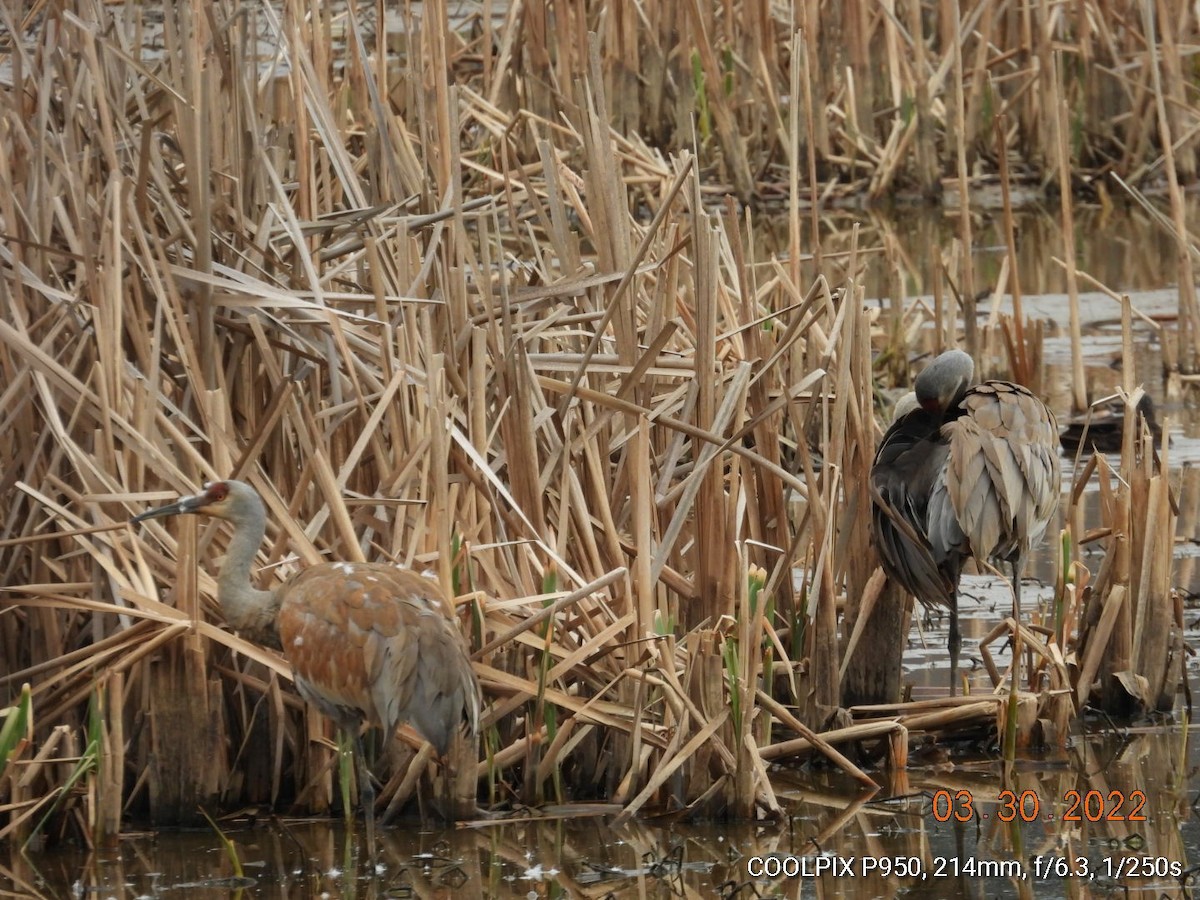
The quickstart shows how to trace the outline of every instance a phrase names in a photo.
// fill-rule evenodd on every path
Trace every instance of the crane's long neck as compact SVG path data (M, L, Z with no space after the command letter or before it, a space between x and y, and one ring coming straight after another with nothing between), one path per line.
M253 508L239 511L241 515L235 520L235 531L218 577L218 598L227 621L234 628L256 642L278 647L279 641L276 623L279 605L274 592L255 589L251 580L251 570L256 552L264 537L266 528L265 511L260 504L254 504Z

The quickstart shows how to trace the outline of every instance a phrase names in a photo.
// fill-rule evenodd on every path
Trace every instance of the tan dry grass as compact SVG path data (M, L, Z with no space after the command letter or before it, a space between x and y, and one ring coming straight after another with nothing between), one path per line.
M946 115L938 99L953 67L961 99L956 158L978 158L970 126L998 93L1014 125L1009 150L1037 143L1036 55L989 56L988 34L1010 28L1014 9L984 5L969 14L955 51L905 58L911 39L899 21L852 4L837 21L779 22L763 1L718 9L666 4L647 21L626 6L606 17L547 21L539 4L509 7L509 19L450 30L442 3L425 3L423 28L409 20L402 64L388 65L388 35L366 31L358 5L167 6L161 34L144 6L42 4L26 23L7 19L13 87L3 92L0 168L0 458L3 673L6 690L31 682L41 753L82 736L89 696L100 690L104 734L90 838L111 838L121 811L147 811L156 822L191 820L198 804L260 803L323 810L333 802L334 757L326 726L290 692L286 661L220 628L212 572L228 534L192 521L127 529L128 515L213 477L246 477L264 494L272 522L261 556L265 581L322 558L389 560L432 573L457 596L486 693L482 773L496 802L612 796L632 815L652 804L743 815L777 806L764 769L775 706L756 701L763 661L787 688L781 721L815 726L837 707L839 598L860 596L871 574L862 486L873 448L871 325L860 304L858 231L839 254L800 245L802 212L817 235L818 159L878 196L904 180L914 139L925 181L936 145L899 111L914 77L921 83L919 120ZM717 191L768 191L777 164L786 165L790 256L764 259L755 250L750 212L707 206ZM45 805L68 778L30 751L9 779L12 802ZM411 797L429 754L399 758L383 793L390 810ZM1133 166L1154 151L1136 133L1107 136ZM855 22L848 70L827 56L839 42L817 39ZM1097 45L1124 59L1139 37L1122 32ZM1145 110L1146 86L1121 70L1129 103ZM1071 39L1061 18L1038 31L1038 41ZM878 45L887 46L884 88L868 65ZM772 619L747 583L762 568ZM32 815L13 816L10 834L28 833ZM782 463L780 440L795 447L796 465ZM808 572L802 592L791 588L796 564Z

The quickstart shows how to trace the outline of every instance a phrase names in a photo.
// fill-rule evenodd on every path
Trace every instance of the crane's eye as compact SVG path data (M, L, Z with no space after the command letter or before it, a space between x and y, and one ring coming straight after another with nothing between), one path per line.
M221 481L213 484L208 488L207 493L209 502L219 502L223 500L228 496L229 490L227 485Z

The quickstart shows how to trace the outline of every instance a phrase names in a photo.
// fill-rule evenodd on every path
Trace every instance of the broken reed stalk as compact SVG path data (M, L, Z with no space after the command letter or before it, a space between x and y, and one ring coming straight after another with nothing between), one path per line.
M1158 450L1136 409L1143 389L1134 387L1132 368L1124 372L1125 424L1119 470L1113 473L1105 457L1095 454L1100 488L1102 530L1108 534L1109 550L1091 585L1078 642L1079 669L1074 686L1079 708L1089 702L1109 712L1123 715L1170 708L1185 676L1182 610L1172 593L1173 538L1178 506L1167 476L1169 442L1164 440ZM1132 313L1128 297L1122 297L1122 327L1124 352L1133 359Z
M1014 223L1005 135L1006 119L1002 113L996 117L994 125L997 142L997 151L999 163L999 176L1003 205L1003 228L1008 266L1007 288L1011 299L1013 336L1008 343L1010 367L1013 380L1021 384L1030 384L1031 374L1024 335L1025 322L1023 312L1019 266L1016 248L1016 231Z
M878 563L871 536L870 505L865 487L869 482L877 440L873 388L874 379L869 323L860 300L844 315L837 374L838 387L825 459L836 471L843 472L849 485L847 502L841 505L834 551L838 569L836 582L846 584L846 605L843 616L841 660L837 677L840 689L839 704L848 705L870 698L875 701L899 699L902 643L894 639L905 619L906 597L890 585L881 585L875 574ZM862 297L858 265L856 228L852 236L847 295Z
M1055 158L1059 185L1064 259L1076 260L1074 204L1071 189L1071 173L1068 140L1069 129L1067 101L1063 94L1063 64L1060 53L1052 57L1054 67L1050 82L1053 91L1051 103L1055 113ZM1065 272L1069 307L1069 328L1072 364L1072 412L1081 413L1088 406L1087 385L1084 371L1078 284L1074 265L1067 267Z
M969 249L973 247L968 178L967 148L973 129L967 113L965 93L964 36L960 5L950 0L944 0L942 6L946 26L951 32L953 44L947 51L952 59L954 75L954 105L955 115L951 125L955 141L955 165L959 210L958 218L959 240L962 249L958 296L961 302L966 351L974 357L979 348L975 303L973 255ZM947 323L946 335L951 332Z
M1150 38L1147 49L1157 122L1168 183L1172 220L1178 244L1179 283L1178 363L1184 373L1194 374L1200 361L1196 345L1200 338L1200 301L1197 297L1191 248L1184 240L1187 234L1186 213L1176 162L1173 133L1178 133L1172 123L1175 114L1168 112L1162 73L1164 64L1172 71L1178 71L1178 63L1174 59L1174 36L1169 23L1174 17L1168 14L1164 5L1153 0L1140 0L1143 27ZM1194 156L1190 158L1185 155L1183 163L1185 170L1194 176L1196 163ZM1162 36L1165 44L1161 53L1156 38ZM1172 85L1179 83L1179 79L1172 79Z

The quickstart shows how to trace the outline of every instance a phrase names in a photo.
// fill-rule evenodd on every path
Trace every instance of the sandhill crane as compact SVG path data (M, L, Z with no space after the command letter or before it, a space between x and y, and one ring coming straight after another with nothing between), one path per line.
M897 414L879 446L871 472L873 533L885 572L926 606L942 606L950 611L951 695L957 687L960 638L956 601L961 568L967 558L1004 560L1011 564L1016 621L1020 621L1020 579L1029 550L1041 536L1058 503L1060 488L1057 425L1053 414L1028 388L996 379L971 386L975 367L969 355L957 349L940 354L915 380L914 393L897 404Z
M370 853L374 853L374 791L366 766L360 734L362 722L381 725L389 739L399 723L409 720L444 758L454 734L464 729L471 738L477 733L481 702L479 687L461 631L450 617L440 588L427 578L389 564L336 562L309 566L269 592L254 588L250 576L253 558L265 535L266 515L262 499L250 485L234 480L207 483L203 492L137 515L133 522L185 513L208 515L232 522L235 530L218 579L218 599L229 624L256 640L280 646L291 664L299 693L351 737Z

